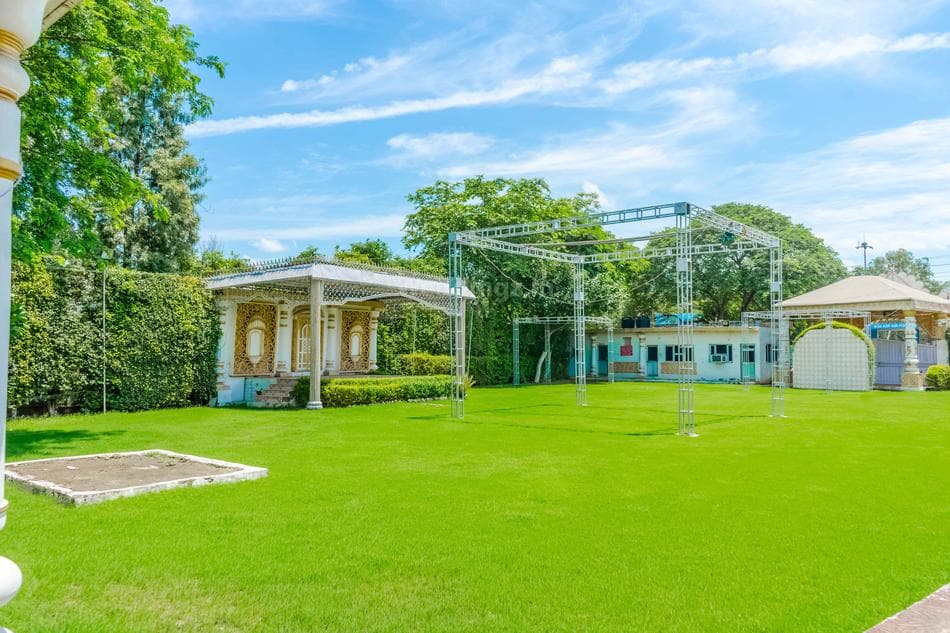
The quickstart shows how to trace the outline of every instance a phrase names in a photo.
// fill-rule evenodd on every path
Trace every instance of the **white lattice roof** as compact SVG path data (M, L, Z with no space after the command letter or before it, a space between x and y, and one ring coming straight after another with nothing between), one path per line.
M409 299L443 311L447 311L450 294L448 279L421 273L340 261L319 259L305 262L294 261L261 265L250 270L208 277L205 286L212 291L233 288L262 289L268 288L305 293L312 279L324 280L324 295L326 303L339 304L355 301L399 299ZM462 288L462 294L465 299L475 299L474 294L467 288Z

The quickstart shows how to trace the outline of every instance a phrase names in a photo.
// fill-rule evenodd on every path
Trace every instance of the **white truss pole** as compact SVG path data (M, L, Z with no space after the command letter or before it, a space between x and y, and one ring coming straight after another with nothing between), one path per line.
M785 389L788 375L787 367L789 362L789 341L788 322L784 316L783 309L783 258L781 242L775 247L770 249L770 336L773 358L770 359L773 365L772 378L772 417L785 417L784 402Z
M577 406L586 406L587 402L586 391L586 330L584 284L584 271L583 264L577 263L574 266L574 326L575 348L575 370L576 402Z
M615 383L614 352L614 334L613 325L611 324L608 328L607 337L608 335L608 357L607 361L608 365L608 383Z
M452 374L453 378L452 398L453 404L453 417L460 419L464 417L464 402L465 358L466 346L465 341L464 304L462 270L462 246L456 239L455 233L449 236L449 275L450 297L449 319L450 323L450 352L453 368Z
M513 377L512 382L514 386L518 386L520 383L520 332L519 321L515 319L512 326L512 367Z
M544 329L544 342L545 364L545 371L544 380L546 384L550 384L552 379L551 339L551 329L550 324L545 324Z
M693 348L693 321L692 316L693 304L692 259L693 253L689 214L687 212L676 216L676 262L677 318L677 352L674 356L674 360L677 364L678 388L678 430L681 435L695 436L695 352Z

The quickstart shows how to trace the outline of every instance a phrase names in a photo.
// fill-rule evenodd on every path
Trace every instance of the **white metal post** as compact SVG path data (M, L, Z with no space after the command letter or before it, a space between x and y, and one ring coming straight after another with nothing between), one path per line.
M465 357L466 347L465 343L463 282L462 275L462 246L458 241L455 233L449 235L449 290L450 354L452 358L452 384L453 417L460 419L464 417L464 403Z
M552 379L552 369L551 346L551 328L549 324L545 324L544 329L544 342L545 364L545 369L544 380L546 384L550 384Z
M514 386L518 386L520 383L520 330L518 319L514 319L512 326L512 371L513 375L512 382Z
M607 346L608 344L608 383L615 383L614 353L614 332L613 325L609 325L607 334L608 338Z
M674 359L677 366L678 390L678 428L680 435L695 436L695 352L693 348L693 324L692 305L693 298L692 275L692 240L690 226L690 210L687 204L676 217L676 259L675 263L677 300L677 349Z
M101 317L102 321L101 325L102 347L102 411L104 414L107 410L107 390L106 386L107 376L107 336L106 319L107 275L107 265L103 261L102 276L102 312Z
M584 271L583 264L577 262L574 266L574 326L575 348L575 377L576 405L585 407L587 403L586 386L586 336L584 284Z
M772 383L771 387L772 401L772 417L785 417L784 397L788 374L788 364L790 360L789 324L783 313L783 255L781 243L774 247L769 249L770 259L770 337L772 352Z

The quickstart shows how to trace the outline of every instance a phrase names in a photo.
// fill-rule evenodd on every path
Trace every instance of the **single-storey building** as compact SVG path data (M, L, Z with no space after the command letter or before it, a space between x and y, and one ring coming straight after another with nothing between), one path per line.
M222 334L217 353L217 402L221 404L247 402L275 404L285 398L299 376L318 376L311 383L310 408L322 407L319 397L320 376L364 374L377 369L377 328L380 315L388 303L411 301L448 314L450 310L450 287L446 278L405 270L317 258L309 261L288 261L263 264L246 271L214 276L207 279L206 285L214 294L219 311ZM461 290L462 304L475 296L464 286Z
M738 325L695 324L693 328L693 350L685 350L686 362L692 363L697 380L708 382L744 382L767 383L771 381L771 350L769 328L757 325L744 326ZM608 358L613 354L615 376L619 379L675 380L677 375L677 328L669 326L653 327L641 322L639 327L616 327L613 332L613 349L609 349L606 329L589 331L588 364L591 377L606 376Z

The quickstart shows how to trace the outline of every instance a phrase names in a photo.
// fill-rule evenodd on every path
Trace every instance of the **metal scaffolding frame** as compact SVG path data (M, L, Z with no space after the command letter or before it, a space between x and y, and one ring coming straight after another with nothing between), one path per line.
M674 258L676 266L677 312L680 316L677 331L678 345L675 358L678 362L678 430L683 435L695 436L695 367L693 357L693 290L692 263L694 257L714 253L733 253L767 249L770 253L770 319L776 323L771 332L778 332L777 322L782 321L782 260L781 239L768 233L687 202L678 202L635 208L582 214L575 217L530 222L449 233L448 240L450 288L463 288L462 247L468 247L570 264L574 271L574 325L576 358L582 359L585 334L584 265L640 259ZM550 242L517 242L519 238L536 235L567 234L578 229L669 219L675 219L675 247L631 248L632 243L649 241L658 235L649 235L636 238ZM464 331L464 300L454 292L450 296L450 340L453 359L453 415L458 418L464 417L465 346ZM772 414L783 415L788 354L778 354L780 362L773 364ZM555 249L608 244L618 245L623 248L586 254ZM586 404L586 366L575 375L577 404ZM694 234L704 229L720 231L722 239L706 243L694 241ZM782 341L779 336L772 349L782 348Z
M741 313L742 326L749 326L751 321L770 321L770 339L772 347L773 379L773 416L785 417L784 398L784 388L787 384L790 373L791 351L790 336L791 322L796 321L824 322L826 328L831 329L835 320L840 319L859 320L863 322L862 332L868 334L871 312L858 310L829 308L825 309L783 309L781 301L773 298L771 311L749 311ZM838 354L833 342L826 350L826 360L831 367L831 360ZM832 391L832 375L829 371L826 377L826 392ZM781 374L781 386L777 388L775 378L777 370ZM785 361L776 364L776 357ZM777 389L779 393L778 399L774 395ZM874 378L872 370L871 377L872 383Z
M581 340L579 355L576 343L578 335L576 326L580 322L583 327L588 323L606 327L608 338L608 382L613 383L615 378L613 344L613 321L608 317L581 316L580 320L576 316L532 317L519 317L512 320L512 365L513 385L517 387L520 383L520 327L527 324L536 325L544 325L544 346L546 362L545 367L545 382L550 383L551 379L551 348L550 343L551 331L550 326L560 324L574 324L575 350L575 378L582 372L586 372L586 341L583 340L586 335L586 326L580 334ZM582 390L576 389L577 404L581 406L586 405L586 389ZM583 382L586 388L586 375Z

